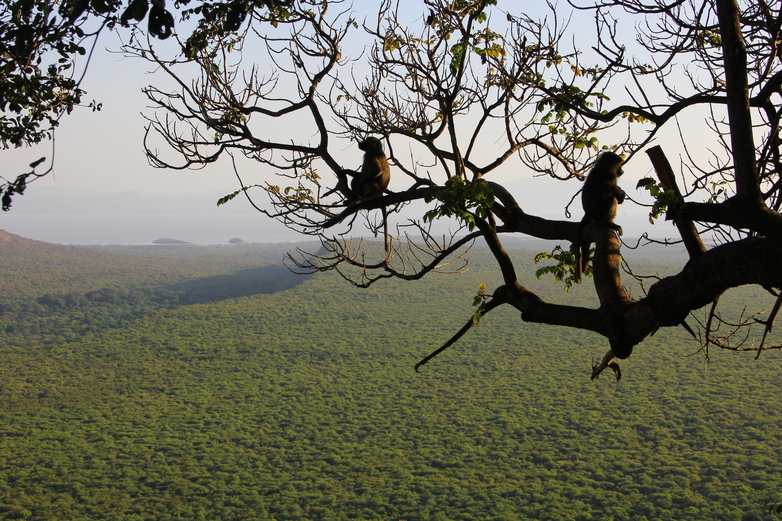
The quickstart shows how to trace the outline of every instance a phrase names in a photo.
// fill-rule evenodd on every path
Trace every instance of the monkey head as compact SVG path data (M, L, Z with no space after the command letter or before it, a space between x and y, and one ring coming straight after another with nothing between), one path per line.
M382 142L378 138L374 137L368 137L359 143L358 146L359 149L365 152L373 153L383 153L383 149Z
M624 172L621 166L623 162L622 158L617 153L607 151L600 154L600 155L594 168L595 170L614 173L616 177L622 176Z

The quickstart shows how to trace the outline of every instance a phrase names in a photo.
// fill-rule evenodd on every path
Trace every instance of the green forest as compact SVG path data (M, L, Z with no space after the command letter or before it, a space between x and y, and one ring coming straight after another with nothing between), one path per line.
M471 305L479 284L498 284L491 255L478 245L470 251L468 269L460 275L433 275L415 283L383 281L365 290L354 289L334 272L298 277L282 266L282 255L299 245L162 246L85 248L38 243L0 231L0 519L65 520L403 520L407 521L626 520L772 520L767 503L782 499L781 353L710 352L708 362L694 339L682 328L659 330L622 363L622 380L607 375L590 382L591 362L605 353L605 340L584 331L522 323L517 312L501 309L483 318L479 326L416 373L413 365L447 340L476 311ZM533 258L540 250L517 248L511 252L528 269L519 280L549 300L586 303L593 292L590 280L566 293L550 278L536 279ZM741 316L744 302L774 304L760 287L723 297L723 312ZM660 253L629 254L632 268L665 273L667 267Z

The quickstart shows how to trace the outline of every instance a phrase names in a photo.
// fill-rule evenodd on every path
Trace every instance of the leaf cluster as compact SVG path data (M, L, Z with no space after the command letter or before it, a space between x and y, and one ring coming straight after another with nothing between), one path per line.
M534 259L535 265L544 260L555 260L556 264L545 266L536 270L535 275L539 279L545 275L554 275L556 282L565 282L564 290L567 292L576 284L575 276L576 270L576 261L575 254L571 249L566 250L558 245L550 252L541 252L536 255ZM590 265L584 272L584 276L592 276L592 266ZM590 256L594 249L593 247L590 251Z
M197 5L182 10L182 19L187 20L193 18L198 19L197 27L186 40L184 46L184 53L189 58L194 58L204 52L215 42L219 42L230 34L239 32L248 15L261 17L276 27L279 22L291 19L292 13L289 8L293 5L293 0L229 0L217 2L192 2ZM180 0L180 5L189 5L191 0Z
M3 211L9 211L12 204L12 198L16 195L23 195L28 185L28 181L46 175L46 173L41 174L35 172L36 167L45 161L45 157L37 160L29 165L33 169L29 172L18 175L14 180L7 181L0 176L0 206Z
M148 33L163 40L172 35L175 27L174 15L164 8L164 2L131 0L123 10L123 2L119 0L69 0L59 4L45 0L25 0L0 4L0 144L2 148L27 146L48 139L62 116L69 113L81 103L84 91L75 75L76 61L86 55L85 42L96 41L101 31L87 33L83 28L98 22L101 28L137 27L146 17ZM264 20L276 23L289 17L292 0L231 0L211 2L196 0L179 0L174 4L181 9L182 19L199 18L198 25L186 41L185 50L188 57L193 58L210 44L239 29L249 13L265 12Z
M650 194L655 200L649 213L649 222L653 224L655 219L657 219L670 209L676 212L680 211L684 203L681 197L677 195L675 191L667 188L661 183L656 182L653 178L643 178L637 182L636 188L642 188L648 190Z
M486 11L487 7L498 4L496 0L456 0L445 6L432 2L424 2L432 8L425 24L433 29L436 39L442 41L448 41L457 33L459 37L457 42L450 47L450 73L455 76L462 70L466 62L468 53L472 52L480 57L481 63L486 64L490 58L499 59L507 55L502 35L486 27L480 30L471 28L472 21L484 25L488 19ZM467 26L463 24L468 19Z
M261 185L253 185L249 186L246 186L239 189L218 199L216 206L220 206L225 204L232 200L237 196L242 193L246 192L252 188L261 188Z
M478 308L473 315L473 321L474 325L478 325L483 314L485 310L485 306L490 298L490 296L485 293L486 288L486 284L482 283L479 284L477 293L474 298L472 305Z
M80 101L83 92L72 75L75 58L87 53L81 43L85 35L81 28L57 19L52 2L41 0L28 0L20 2L3 2L0 6L0 147L5 148L22 146L37 143L49 137L51 128L56 127L60 116L71 112Z
M431 222L441 217L453 217L463 224L471 231L476 228L476 218L486 219L494 202L494 195L487 182L481 178L473 181L466 181L460 177L453 177L445 182L445 188L425 197L427 203L438 201L435 207L424 214L424 222Z

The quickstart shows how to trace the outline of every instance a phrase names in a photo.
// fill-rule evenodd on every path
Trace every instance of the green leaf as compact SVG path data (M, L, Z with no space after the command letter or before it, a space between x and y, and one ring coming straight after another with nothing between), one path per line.
M557 245L551 252L541 252L536 255L534 259L535 265L544 260L555 260L556 264L540 268L534 273L539 280L545 275L554 275L556 282L565 282L564 290L568 293L575 282L576 261L574 251L569 249L565 250L561 246ZM585 276L592 276L591 265L584 273Z
M448 180L443 189L427 198L427 202L438 201L437 205L431 210L427 211L424 217L425 222L431 222L440 217L452 217L460 221L471 230L475 229L475 216L482 217L487 217L494 202L494 196L487 182L481 179L466 183L461 177L455 177Z
M473 301L473 306L478 308L475 312L472 318L474 325L478 325L482 316L485 311L485 307L490 297L485 294L486 283L481 283L478 288L478 292Z
M651 224L670 209L677 213L685 202L672 190L667 190L665 186L651 178L643 178L637 182L636 188L641 189L646 189L655 200L649 213L649 221Z
M243 191L243 189L240 189L219 199L218 200L216 206L220 206L230 201L236 197L237 195Z

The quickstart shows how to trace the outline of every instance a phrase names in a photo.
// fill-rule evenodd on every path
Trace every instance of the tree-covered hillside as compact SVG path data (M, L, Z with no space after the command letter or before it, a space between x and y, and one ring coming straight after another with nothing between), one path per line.
M472 298L480 282L491 284L488 252L475 248L465 275L431 277L415 285L387 281L362 291L350 289L333 272L299 280L279 291L179 302L66 341L4 345L0 375L0 519L71 520L494 520L768 520L765 503L780 493L779 463L782 458L782 415L775 397L781 390L779 353L747 354L717 351L706 364L684 329L660 331L623 366L624 378L589 380L592 358L603 354L603 338L580 331L522 323L515 312L499 310L416 374L412 367L473 315ZM2 291L2 304L13 298L35 302L48 293L86 294L112 287L119 293L147 292L179 284L197 288L207 278L229 276L265 262L229 253L169 259L102 253L23 241L24 250L0 249L3 278L19 296ZM25 278L40 280L58 265L86 267L105 274L79 284L49 273L50 287L23 286ZM63 318L41 303L36 315L41 325ZM533 271L532 251L511 252ZM573 299L586 304L588 291L577 287ZM128 299L119 306L132 315L138 303ZM0 316L8 330L7 311Z
M283 248L279 245L234 245L227 247L156 246L75 248L33 241L0 230L0 341L7 344L28 345L58 343L77 339L94 332L122 327L132 321L159 311L185 305L278 291L302 282L307 277L296 277L280 264Z

